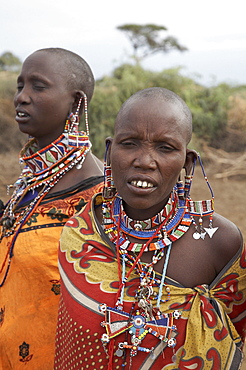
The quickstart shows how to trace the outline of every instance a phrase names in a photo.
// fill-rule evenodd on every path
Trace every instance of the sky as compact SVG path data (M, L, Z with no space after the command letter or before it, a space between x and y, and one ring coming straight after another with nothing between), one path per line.
M0 55L6 51L10 51L22 61L35 50L46 47L60 47L68 49L80 55L88 62L91 67L96 79L109 75L115 68L123 63L131 61L130 57L132 50L130 42L122 31L117 30L117 26L129 23L138 24L151 23L168 28L165 36L173 36L177 38L179 43L187 47L188 51L182 53L175 51L165 54L157 54L146 59L143 63L144 68L155 71L161 71L168 68L181 67L181 73L194 79L199 83L208 86L212 86L224 82L237 85L246 84L246 31L245 0L209 0L205 1L193 0L126 0L122 1L116 0L44 0L40 1L30 0L8 0L1 6L0 19Z

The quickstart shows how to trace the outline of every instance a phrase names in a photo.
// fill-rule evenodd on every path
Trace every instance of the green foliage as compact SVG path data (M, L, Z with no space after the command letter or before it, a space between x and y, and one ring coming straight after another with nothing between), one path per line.
M188 49L187 48L179 44L178 40L172 36L163 37L163 32L167 31L166 27L153 24L138 25L136 24L125 24L117 27L117 29L124 32L128 38L133 48L134 52L133 57L137 63L141 62L145 58L150 55L160 52L166 53L172 50L184 51Z
M183 98L191 110L193 117L193 131L198 142L205 140L207 144L216 147L223 147L224 140L228 134L228 127L227 114L230 106L228 102L231 95L240 90L246 91L246 87L234 87L224 84L209 88L200 85L190 78L183 76L180 68L170 69L159 72L154 72L146 70L138 65L123 64L114 70L111 77L105 77L97 82L94 96L90 105L90 130L94 153L100 157L98 158L103 158L105 147L104 143L106 137L113 135L113 127L116 116L123 102L133 94L139 90L150 87L157 86L163 87L173 91Z
M106 137L113 135L113 127L116 116L123 102L138 90L153 86L151 82L151 72L145 71L142 67L125 64L115 69L113 73L112 77L106 77L96 82L96 87L94 95L90 105L89 113L90 115L90 134L93 145L93 150L101 159L103 156L105 146L101 144L104 143Z
M0 70L5 71L16 71L20 68L21 64L21 62L19 58L10 52L8 51L6 52L4 52L0 57Z
M93 146L93 151L99 158L103 159L105 148L105 138L113 135L114 121L119 110L124 101L137 91L145 88L157 86L163 87L173 91L183 98L193 113L193 128L194 136L192 144L198 151L202 142L214 147L234 151L245 149L245 126L246 86L232 86L224 84L208 88L198 84L194 79L183 76L180 68L170 69L159 72L154 72L144 69L139 65L124 64L119 66L113 71L111 76L107 76L97 81L94 95L89 107L90 136ZM19 131L14 119L13 97L16 90L16 83L17 73L1 71L0 76L0 123L1 139L0 152L8 151L12 147L19 151L23 141L23 135ZM81 129L85 128L82 119Z
M193 116L193 123L194 131L198 137L202 138L206 141L211 145L215 147L220 147L226 132L227 126L227 119L228 99L230 95L230 87L226 84L221 84L215 87L201 89L195 97L195 99L192 110Z

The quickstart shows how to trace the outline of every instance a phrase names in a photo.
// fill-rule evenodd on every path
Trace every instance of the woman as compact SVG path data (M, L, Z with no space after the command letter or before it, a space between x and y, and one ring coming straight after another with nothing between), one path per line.
M191 139L192 125L191 113L183 100L169 90L154 87L136 92L123 105L116 118L114 137L107 140L105 168L105 184L103 193L96 196L74 217L68 221L62 232L58 254L61 277L61 291L56 340L55 370L71 369L178 370L192 369L201 370L235 370L239 368L242 357L242 344L245 337L246 309L246 286L245 253L240 232L234 224L214 212L214 199L212 190L205 175L205 179L211 191L211 199L204 201L194 201L189 197L195 163L199 158L196 152L186 147Z
M14 186L14 193L4 208L1 223L0 269L1 273L0 290L0 369L22 369L25 364L30 363L30 368L37 370L51 370L53 366L54 340L59 292L59 276L57 266L57 247L62 227L68 218L81 208L100 188L102 179L102 164L91 152L87 111L87 104L92 98L94 86L94 79L89 65L79 56L67 50L58 48L37 50L24 61L17 83L17 90L14 100L17 122L21 131L29 135L30 139L20 153L20 162L25 166ZM86 133L78 130L79 119L84 113L86 124Z

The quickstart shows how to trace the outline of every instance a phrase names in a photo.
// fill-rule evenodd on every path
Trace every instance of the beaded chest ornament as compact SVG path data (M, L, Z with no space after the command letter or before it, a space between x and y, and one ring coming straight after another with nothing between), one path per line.
M119 280L120 286L116 298L116 304L114 308L109 307L105 304L99 305L99 310L105 314L105 320L101 325L105 328L106 332L101 339L103 345L107 353L107 345L113 346L115 338L120 334L125 333L125 340L118 343L118 348L115 355L123 358L124 364L129 349L130 353L130 358L136 356L138 351L149 353L154 357L154 348L149 348L141 344L149 333L162 341L164 346L174 347L176 343L175 337L177 328L174 321L180 317L180 313L176 311L166 314L162 313L160 309L160 304L169 300L170 296L170 289L165 283L165 278L172 245L171 241L167 236L169 232L168 221L172 220L173 213L179 214L174 204L170 210L168 215L159 225L156 229L150 230L142 230L128 229L123 222L124 218L121 214L123 209L119 204L120 197L116 195L114 207L111 207L112 213L104 204L104 214L110 213L110 216L105 217L104 229L109 238L116 246ZM139 286L136 292L135 299L130 313L124 311L124 293L126 284L131 274L135 270L140 279ZM164 249L167 245L167 251L162 273L160 279L157 278L154 268L155 264L163 258L165 254ZM151 261L147 263L141 261L141 257L144 252L150 250L154 250ZM143 244L132 243L128 240L128 236L139 237L148 241ZM163 240L163 231L166 235L165 240L166 244L154 243L155 239ZM113 354L109 348L109 353L110 360L108 369L110 369ZM130 343L127 340L127 332L131 337ZM182 216L185 212L185 206L182 209ZM139 252L137 256L134 252ZM112 223L108 220L114 220ZM116 222L116 229L114 226ZM154 305L151 303L155 301Z

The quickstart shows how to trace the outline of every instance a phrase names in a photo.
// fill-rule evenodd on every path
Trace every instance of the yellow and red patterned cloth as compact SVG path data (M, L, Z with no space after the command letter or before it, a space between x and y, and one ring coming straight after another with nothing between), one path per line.
M174 348L169 347L155 336L148 333L140 345L154 350L150 353L138 351L136 356L129 360L129 351L124 368L124 358L116 355L119 342L124 342L126 338L126 331L120 329L124 326L124 318L113 321L116 316L115 312L111 310L112 330L119 330L120 334L110 341L113 354L112 369L192 370L237 370L242 358L242 343L244 339L246 326L246 260L245 249L242 248L224 268L210 286L202 285L187 289L177 282L168 278L165 280L170 289L170 300L161 304L161 312L165 314L171 314L177 310L182 315L173 321L176 326L175 338L177 342ZM104 303L111 308L115 307L116 296L118 289L118 270L115 252L113 247L104 235L101 227L97 223L89 202L79 214L69 220L63 230L59 254L59 265L61 276L61 298L59 310L56 343L55 370L73 369L77 370L90 369L108 369L108 358L104 350L101 339L106 330L101 324L104 320L104 314L99 310L99 306ZM126 285L124 296L124 311L129 313L139 284L139 277L133 272ZM99 195L95 200L96 205L101 202Z
M58 243L62 228L67 220L84 206L86 202L90 201L94 194L102 189L102 177L92 177L67 190L51 194L45 197L36 209L34 213L22 229L17 238L14 247L14 253L7 278L4 284L0 289L0 370L7 370L29 369L34 370L53 370L55 335L60 289L60 280L57 264L57 257ZM4 260L8 246L13 236L4 237L0 245L0 264ZM26 207L24 202L21 207Z

